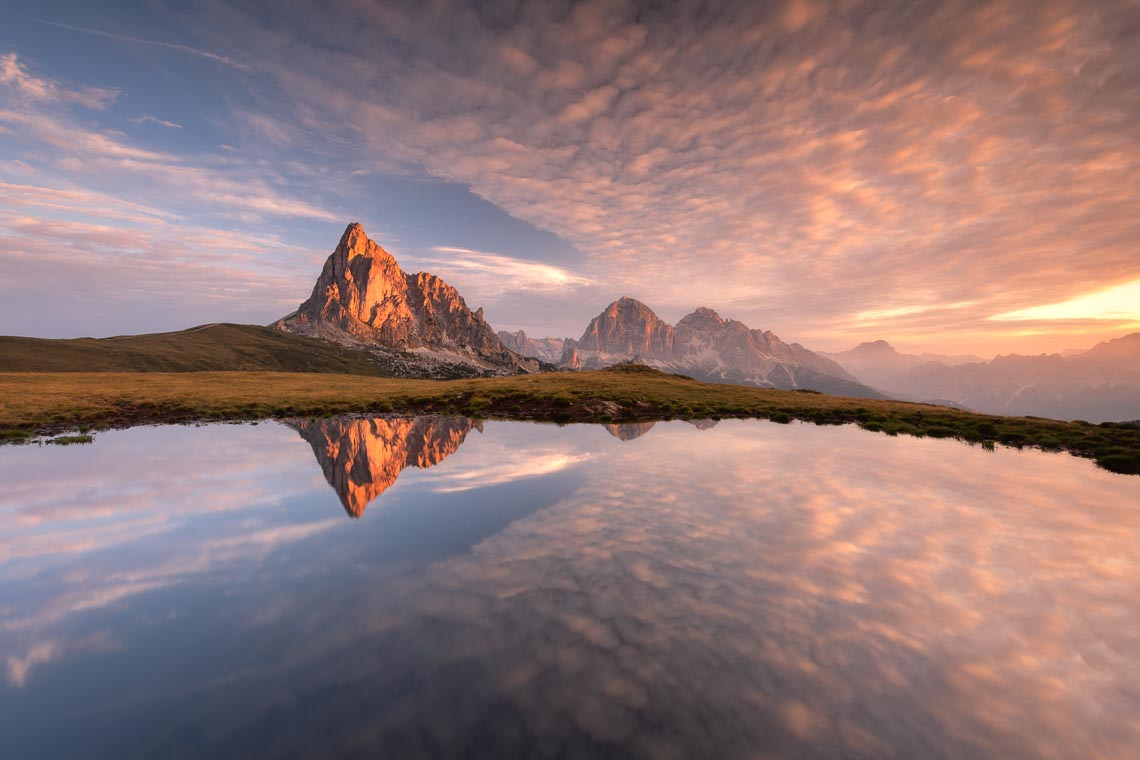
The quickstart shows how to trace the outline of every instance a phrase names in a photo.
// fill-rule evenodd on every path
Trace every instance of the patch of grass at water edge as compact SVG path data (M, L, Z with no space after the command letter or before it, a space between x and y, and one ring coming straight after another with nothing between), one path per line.
M858 424L865 430L890 434L952 438L989 447L995 444L1065 451L1094 460L1102 468L1123 473L1140 473L1140 427L982 415L934 405L852 398L733 385L704 383L637 365L628 365L606 370L442 381L285 372L91 373L0 373L0 442L21 442L33 434L59 434L87 425L98 429L151 423L238 420L345 414L464 414L486 418L578 422L630 423L672 418L687 419L763 418L781 423L799 420L823 425Z

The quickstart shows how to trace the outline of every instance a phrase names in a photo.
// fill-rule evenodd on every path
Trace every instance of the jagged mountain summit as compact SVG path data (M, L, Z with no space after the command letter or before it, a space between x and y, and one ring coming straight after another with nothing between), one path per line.
M522 356L536 358L542 361L553 364L560 361L566 339L546 337L542 338L531 338L522 330L511 332L501 330L496 334L507 348Z
M632 360L665 370L683 373L700 380L786 389L801 388L848 396L882 398L881 394L863 385L836 363L797 344L788 344L769 331L753 330L739 321L725 319L711 309L700 307L673 326L659 318L649 307L633 298L624 297L612 303L588 325L580 339L566 341L560 363L567 367L592 369Z
M410 274L403 271L390 253L368 238L359 222L348 225L337 247L328 258L309 298L294 312L278 321L274 326L285 331L354 346L384 351L414 352L415 357L406 361L414 374L417 367L431 375L430 369L466 370L465 374L499 374L538 370L538 362L509 351L484 319L482 309L471 311L457 290L435 275L424 272ZM385 357L399 365L396 356Z

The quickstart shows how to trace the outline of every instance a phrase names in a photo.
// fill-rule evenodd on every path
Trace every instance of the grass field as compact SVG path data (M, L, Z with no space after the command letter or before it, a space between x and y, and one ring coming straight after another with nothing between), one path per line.
M1114 423L1100 424L980 415L932 405L836 397L801 391L783 391L700 382L635 365L625 365L595 372L567 372L469 380L435 381L289 372L108 373L0 373L0 441L21 442L36 434L150 423L367 413L383 414L446 413L493 418L541 420L560 422L619 422L682 418L763 417L782 424L795 419L822 424L857 424L867 430L887 434L954 438L983 445L1032 446L1094 459L1102 468L1122 473L1140 473L1140 428Z
M362 354L327 342L303 337L260 326L218 323L173 332L102 338L52 339L0 336L0 372L180 372L203 371L274 371L353 374L376 376L384 374Z

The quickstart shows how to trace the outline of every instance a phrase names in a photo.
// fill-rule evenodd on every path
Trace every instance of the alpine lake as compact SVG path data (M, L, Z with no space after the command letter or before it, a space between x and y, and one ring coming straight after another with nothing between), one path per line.
M857 428L740 420L558 426L449 417L338 417L261 423L139 427L98 433L92 445L0 447L0 758L266 757L999 758L1124 758L1140 756L1140 477L1113 474L1066 453L973 447L954 440L876 435Z

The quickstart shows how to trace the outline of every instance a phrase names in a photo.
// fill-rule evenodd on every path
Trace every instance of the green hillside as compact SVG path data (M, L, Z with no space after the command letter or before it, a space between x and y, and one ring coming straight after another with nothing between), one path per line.
M200 326L181 331L105 338L52 339L0 336L0 372L181 372L204 371L272 371L380 375L387 374L368 361L365 354L322 341L298 336L261 326L220 323Z

